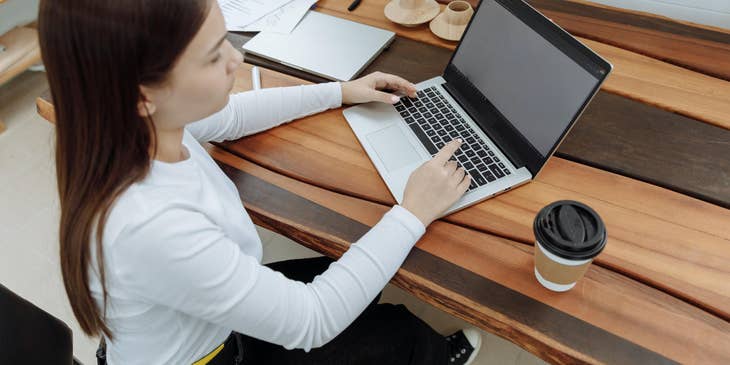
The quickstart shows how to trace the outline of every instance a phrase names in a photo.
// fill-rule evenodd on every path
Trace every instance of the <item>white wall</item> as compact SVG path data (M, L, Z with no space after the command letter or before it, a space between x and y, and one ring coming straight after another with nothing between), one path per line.
M0 35L18 25L23 25L37 18L39 0L9 0L0 4Z
M588 0L590 1L611 6L653 13L676 19L723 28L730 29L730 0Z

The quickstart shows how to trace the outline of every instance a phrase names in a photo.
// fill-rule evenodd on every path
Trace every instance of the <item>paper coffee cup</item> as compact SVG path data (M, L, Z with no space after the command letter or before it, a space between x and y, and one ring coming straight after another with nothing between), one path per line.
M548 289L559 292L566 291L574 287L576 283L584 274L593 260L604 248L606 244L606 231L604 223L600 217L593 209L579 202L566 200L555 202L545 207L537 214L533 225L536 241L535 250L535 266L534 270L537 280Z

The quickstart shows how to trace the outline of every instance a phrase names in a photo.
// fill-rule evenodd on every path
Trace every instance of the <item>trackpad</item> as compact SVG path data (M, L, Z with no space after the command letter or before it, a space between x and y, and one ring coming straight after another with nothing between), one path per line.
M381 161L383 162L388 172L392 172L406 166L422 160L422 158L410 143L397 124L391 126L368 135L367 139L376 152Z

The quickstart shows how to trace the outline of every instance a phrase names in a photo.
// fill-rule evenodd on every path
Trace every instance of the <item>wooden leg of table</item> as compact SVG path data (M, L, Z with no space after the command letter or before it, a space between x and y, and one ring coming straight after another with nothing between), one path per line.
M4 132L6 128L5 125L1 119L0 120L0 134Z

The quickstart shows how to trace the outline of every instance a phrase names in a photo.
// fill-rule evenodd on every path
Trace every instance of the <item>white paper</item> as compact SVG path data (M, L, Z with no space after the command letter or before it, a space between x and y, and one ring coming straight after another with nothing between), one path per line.
M318 0L294 0L280 8L273 11L257 21L243 28L244 31L266 31L278 33L289 34L301 20L311 7Z
M228 30L239 30L253 23L268 14L292 1L293 0L219 0L219 4L221 8L225 21Z

